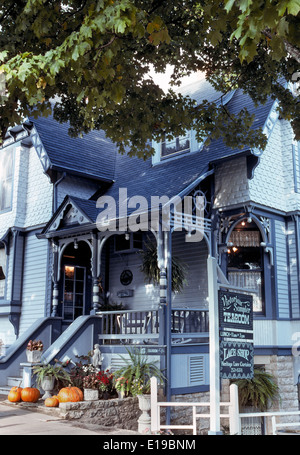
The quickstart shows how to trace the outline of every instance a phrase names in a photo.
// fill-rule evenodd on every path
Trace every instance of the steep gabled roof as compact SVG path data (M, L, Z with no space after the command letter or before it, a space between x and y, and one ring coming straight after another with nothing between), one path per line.
M95 180L114 181L115 169L116 148L112 142L106 138L103 131L92 131L81 138L79 137L74 138L69 136L68 131L69 127L69 123L60 123L55 120L52 115L48 117L39 117L38 119L30 118L30 120L34 125L45 150L47 154L51 170L67 171L67 172L84 176Z
M84 229L95 221L97 216L96 209L96 203L93 201L85 201L81 199L67 195L62 202L57 210L48 222L42 231L38 236L38 238L42 238L46 236L55 236L57 231L63 231L70 229L82 227Z

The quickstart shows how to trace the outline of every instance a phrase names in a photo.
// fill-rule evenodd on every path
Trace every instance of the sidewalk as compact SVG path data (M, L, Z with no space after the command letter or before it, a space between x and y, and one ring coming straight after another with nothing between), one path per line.
M108 436L113 435L139 435L135 431L119 429L92 424L66 420L62 419L54 413L44 413L34 410L29 410L12 403L0 401L0 435L86 435L104 435Z

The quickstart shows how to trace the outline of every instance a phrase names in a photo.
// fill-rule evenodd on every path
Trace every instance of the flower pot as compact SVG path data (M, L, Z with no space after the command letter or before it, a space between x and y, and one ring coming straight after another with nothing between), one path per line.
M44 400L52 396L50 392L52 392L54 388L55 382L55 377L45 376L45 377L42 381L41 386L45 393L42 397Z
M33 350L34 351L26 350L27 362L32 363L39 363L41 360L41 356L42 358L43 351Z
M95 401L99 399L99 393L98 389L84 389L84 400L87 401Z
M139 408L142 412L142 413L138 420L138 432L144 434L150 428L151 424L151 418L149 414L149 412L151 408L151 395L138 395L139 407Z

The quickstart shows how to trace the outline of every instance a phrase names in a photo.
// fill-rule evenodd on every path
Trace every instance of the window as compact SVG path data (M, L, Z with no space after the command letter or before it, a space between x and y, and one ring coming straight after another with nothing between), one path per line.
M142 249L142 233L140 232L136 232L134 233L118 235L115 236L115 252L129 252L132 250L138 250Z
M174 139L170 140L165 139L161 144L161 157L163 158L180 153L190 151L190 134L186 131L185 135L179 136Z
M238 224L231 234L229 242L230 246L227 251L228 255L227 265L228 279L231 285L246 289L253 290L253 310L256 312L263 312L263 256L261 244L261 235L255 223L249 223L244 220Z
M1 244L0 247L0 299L3 299L5 295L5 291L6 273L6 257L7 259L5 248L1 248Z
M11 208L12 196L12 190L13 168L13 157L12 148L8 147L0 150L0 211L7 210Z
M85 298L85 279L86 271L85 267L75 266L67 266L67 264L64 268L64 290L63 313L63 319L66 321L72 321L78 317L84 314Z

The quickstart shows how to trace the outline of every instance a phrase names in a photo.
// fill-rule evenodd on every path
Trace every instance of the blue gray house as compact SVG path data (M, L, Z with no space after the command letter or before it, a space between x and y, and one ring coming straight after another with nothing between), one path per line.
M198 143L193 130L171 141L154 144L155 155L146 161L118 154L114 145L100 132L95 131L81 138L68 137L68 124L59 124L52 117L26 120L22 125L10 129L0 153L0 264L3 273L0 282L0 338L3 342L0 363L0 385L4 386L10 376L18 376L20 363L25 361L25 347L29 339L40 338L45 344L44 359L50 362L55 358L64 359L87 353L98 342L101 346L104 368L118 366L126 347L135 347L152 356L166 369L172 396L209 391L208 280L207 257L217 258L219 280L253 293L254 311L254 362L275 375L281 390L283 409L298 410L298 377L300 373L297 345L300 328L299 270L300 252L299 234L300 178L299 148L289 123L279 118L274 100L257 107L239 89L224 98L204 80L185 88L194 99L218 99L233 113L244 107L255 114L255 127L261 127L269 139L264 153L246 147L233 150L226 147L222 140L212 141L208 147ZM150 243L155 246L160 273L158 281L147 281L142 270L142 253ZM178 259L187 271L183 289L172 292L168 271L172 257ZM191 203L189 215L179 219L177 206L185 198ZM202 221L202 240L195 241L195 226ZM202 202L202 218L197 215L199 196ZM142 229L136 230L129 223L134 221ZM168 218L162 217L167 207Z

